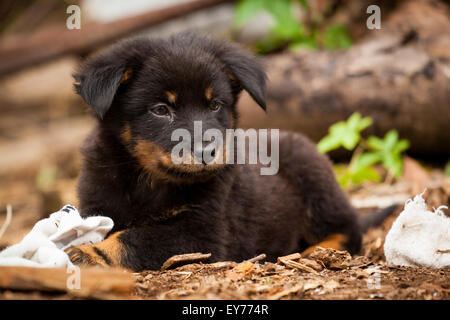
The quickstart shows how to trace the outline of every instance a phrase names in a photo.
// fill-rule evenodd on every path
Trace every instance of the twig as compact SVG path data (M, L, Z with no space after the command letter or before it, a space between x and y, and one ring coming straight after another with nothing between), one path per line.
M252 263L262 260L266 258L266 254L263 253L259 255L252 258L248 260L242 261L245 262L252 262Z
M307 266L291 260L282 260L282 263L289 267L301 270L302 271L303 271L317 275L319 275L319 273L313 269Z
M211 253L204 254L202 253L187 253L189 254L175 255L168 259L164 263L161 268L161 270L166 270L173 267L178 266L185 264L189 264L202 261L210 258L211 257Z
M0 239L1 239L3 235L6 231L12 219L12 208L11 204L8 204L6 207L6 217L5 221L1 227L0 230Z

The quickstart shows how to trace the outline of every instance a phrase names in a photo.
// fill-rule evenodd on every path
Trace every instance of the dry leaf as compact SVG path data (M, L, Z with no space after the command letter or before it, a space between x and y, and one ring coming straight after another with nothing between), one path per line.
M234 267L234 270L239 273L243 273L246 274L250 272L254 269L254 264L251 262L248 261L246 262L241 263Z
M309 256L310 258L320 263L323 263L324 266L329 269L344 269L348 268L351 260L351 255L346 251L342 251L330 248L316 247L313 252Z

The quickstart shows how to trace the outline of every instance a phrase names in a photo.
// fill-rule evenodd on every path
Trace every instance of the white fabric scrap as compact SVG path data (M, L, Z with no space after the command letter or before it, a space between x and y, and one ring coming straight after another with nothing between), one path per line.
M405 208L393 224L385 239L384 252L388 263L392 265L411 266L420 266L434 268L444 268L450 266L450 218L445 215L442 211L447 206L441 206L432 212L427 210L427 206L421 194L415 196L413 200L409 199L405 204Z
M81 217L77 209L71 205L66 205L60 210L52 214L48 218L38 221L33 228L23 239L20 243L11 246L0 252L0 266L13 266L46 267L44 268L56 267L73 266L64 250L69 247L84 244L90 244L102 241L106 235L112 228L114 224L111 218L102 216L93 216L85 218Z

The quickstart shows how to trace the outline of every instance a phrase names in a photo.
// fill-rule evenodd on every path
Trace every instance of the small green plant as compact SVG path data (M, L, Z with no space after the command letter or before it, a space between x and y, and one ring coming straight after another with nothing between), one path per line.
M308 10L308 5L307 0L239 0L235 8L234 27L241 27L257 13L263 11L267 12L273 17L275 24L270 31L270 37L267 38L256 44L256 48L260 53L264 53L272 51L284 45L289 45L289 48L295 50L301 47L315 48L322 46L329 50L341 48L348 48L351 44L351 39L348 31L346 27L339 25L332 25L322 30L315 24L308 29L298 21L293 12L293 4L298 2L303 10Z
M446 165L445 170L445 174L448 176L450 176L450 160L449 160Z
M354 152L348 166L336 165L335 168L337 178L340 184L345 188L351 185L357 185L367 180L379 182L381 178L379 174L373 167L376 164L381 164L388 172L391 177L400 177L402 172L403 162L402 157L402 153L409 148L409 142L404 139L399 139L397 130L390 130L382 139L372 135L366 140L362 138L361 132L371 125L374 121L369 117L363 117L358 113L353 113L346 121L342 121L332 125L329 129L328 135L321 139L318 144L318 148L320 152L325 153L341 147Z

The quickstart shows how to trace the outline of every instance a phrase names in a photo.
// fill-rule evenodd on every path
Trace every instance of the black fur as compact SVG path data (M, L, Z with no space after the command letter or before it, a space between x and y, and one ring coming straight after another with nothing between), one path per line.
M233 127L237 118L235 106L239 92L244 88L264 110L265 75L261 63L248 53L229 43L190 33L183 33L166 40L144 38L126 41L86 62L75 77L77 91L99 116L98 124L87 140L83 149L84 161L79 182L80 209L83 216L102 215L111 217L116 222L112 232L123 231L118 238L121 244L120 264L133 270L156 269L171 255L193 252L212 252L211 261L224 260L240 261L264 252L269 260L275 260L278 256L301 251L335 233L344 234L347 238L345 245L350 252L357 253L361 245L361 232L356 213L335 180L329 160L316 151L315 145L299 134L285 133L280 134L280 172L273 176L260 176L259 165L229 165L218 167L214 170L192 172L185 168L166 166L158 159L156 167L147 168L145 164L159 158L155 149L138 149L137 144L149 142L168 154L176 142L170 140L172 131L177 128L186 128L192 132L193 120L203 120L203 130L216 127L222 131ZM168 104L175 115L171 118L157 117L148 108L160 102ZM208 87L212 88L212 100L220 102L222 108L215 112L210 110L204 92ZM176 93L176 103L167 102L167 91ZM131 77L124 79L125 70L131 70Z

